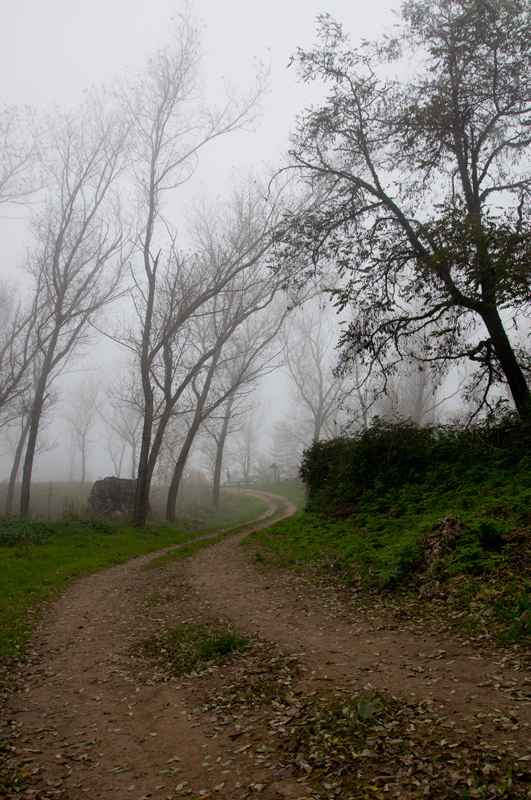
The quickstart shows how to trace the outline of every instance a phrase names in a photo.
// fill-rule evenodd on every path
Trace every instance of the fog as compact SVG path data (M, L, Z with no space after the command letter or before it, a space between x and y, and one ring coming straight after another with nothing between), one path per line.
M368 5L335 0L323 8L318 0L264 3L203 0L179 8L160 1L99 0L84 6L59 0L7 3L0 41L4 104L18 108L19 142L23 151L24 124L29 132L34 114L40 128L34 139L41 158L28 168L34 189L2 202L0 275L5 283L5 317L17 321L17 303L30 295L32 276L22 268L30 262L42 285L59 292L53 253L61 248L59 261L83 264L67 292L82 290L70 327L51 330L53 314L33 336L40 343L33 357L35 387L43 369L38 413L29 411L30 372L13 382L12 399L1 434L0 477L7 481L25 420L34 454L32 481L91 480L110 474L133 475L138 467L140 428L133 443L117 428L120 411L144 409L147 482L169 484L180 447L197 428L184 473L220 474L212 443L227 436L221 473L234 479L296 478L299 453L313 441L365 424L376 414L411 416L419 423L451 418L460 408L443 397L455 397L462 376L456 371L445 376L446 387L418 374L402 354L394 365L382 385L368 373L355 392L348 376L335 373L340 320L320 291L338 277L288 281L268 268L282 224L304 204L284 172L291 134L304 110L323 102L329 89L317 80L302 81L289 61L298 48L310 49L315 40L316 16L326 12L343 24L355 44L378 36L396 22L391 2L384 0ZM181 81L172 101L164 100L164 81ZM257 347L252 363L243 365L246 348ZM26 357L22 349L11 363L17 367ZM50 239L55 224L68 232ZM35 320L44 318L37 294ZM105 129L104 145L96 145L97 135ZM93 174L84 165L102 162ZM161 141L156 144L152 132L161 129ZM92 407L85 402L95 386Z
M187 206L197 195L222 196L234 171L251 169L259 174L263 167L280 163L298 112L322 96L322 88L298 82L295 67L288 69L289 59L298 47L309 47L314 39L316 14L326 11L340 19L356 38L370 38L394 22L390 2L378 2L370 6L335 0L324 8L320 2L271 2L267 4L234 0L221 4L208 0L198 0L188 8L158 0L97 0L89 4L72 3L67 0L26 0L4 3L0 45L0 64L3 77L2 98L6 105L31 106L44 113L54 106L73 109L85 89L136 74L148 53L167 40L172 20L187 9L200 24L203 56L201 68L206 103L213 105L220 103L228 85L235 91L250 84L257 70L269 71L267 91L260 100L258 118L245 128L204 148L193 178L172 198L171 215L184 233ZM100 386L100 403L104 406L105 388L124 355L118 346L93 331L90 346L77 356L54 384L54 401L40 433L33 480L66 480L80 477L65 418L77 388L87 375ZM39 199L33 198L28 205L3 206L0 228L3 244L0 269L3 278L23 285L27 278L19 271L29 239L26 221ZM252 405L259 406L262 420L259 448L267 454L272 446L272 428L290 411L289 382L281 368L266 376L254 392ZM87 480L114 473L115 467L104 444L107 433L100 416L92 428L87 453ZM0 465L3 480L9 476L18 429L16 422L5 430ZM123 312L115 308L107 313L107 326Z

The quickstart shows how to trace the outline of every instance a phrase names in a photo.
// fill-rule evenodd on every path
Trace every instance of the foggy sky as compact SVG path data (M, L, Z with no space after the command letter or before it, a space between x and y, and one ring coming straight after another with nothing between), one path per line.
M298 83L295 68L287 69L288 60L298 46L309 49L315 40L315 18L318 13L327 12L343 24L356 44L362 38L373 38L394 23L393 10L399 4L390 0L375 0L371 3L347 0L197 0L189 5L193 16L202 25L203 71L208 102L215 103L221 96L225 82L243 86L251 84L257 61L270 66L270 88L262 104L263 113L256 131L244 131L222 139L201 153L200 167L188 192L200 187L212 194L222 193L231 168L253 165L259 173L263 162L278 163L294 127L296 114L322 97L323 89L315 84L308 87ZM167 31L172 17L182 5L160 0L3 0L0 33L0 68L2 101L11 105L32 105L43 111L53 105L73 106L84 89L141 67L147 53L168 40ZM0 276L13 277L24 250L24 225L13 221L21 212L15 209L8 212L11 219L0 221L0 233L3 243L0 259ZM56 465L65 457L59 448L42 455L36 461L35 479L49 474L49 464ZM278 397L286 391L284 380L272 378L265 387L265 397ZM109 472L109 462L92 463L92 478ZM61 438L54 429L48 434L51 442Z

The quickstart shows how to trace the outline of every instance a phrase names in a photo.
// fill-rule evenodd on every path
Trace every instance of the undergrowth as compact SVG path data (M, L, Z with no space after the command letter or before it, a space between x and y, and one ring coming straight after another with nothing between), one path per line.
M448 427L420 429L411 423L390 424L377 420L371 429L354 437L315 443L305 454L301 472L309 484L310 497L306 510L250 537L256 546L255 561L271 561L279 565L317 567L360 596L382 594L397 603L410 596L427 607L436 597L449 604L457 616L466 610L457 627L468 625L472 633L492 636L502 643L531 641L531 479L530 434L527 426L511 417L490 420L469 430ZM432 571L428 569L424 556L426 532L436 520L457 515L464 525L455 547L448 547Z

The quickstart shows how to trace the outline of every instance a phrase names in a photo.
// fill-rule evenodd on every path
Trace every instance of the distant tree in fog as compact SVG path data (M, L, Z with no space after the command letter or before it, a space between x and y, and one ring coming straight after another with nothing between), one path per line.
M16 405L12 408L11 421L7 428L6 437L12 443L13 459L6 495L5 514L13 514L15 491L31 421L31 410L35 392L36 381L39 374L39 359L36 355L31 366L31 376L25 384L24 393L19 396ZM50 410L57 400L57 394L51 387L45 395L41 417L41 423L39 429L39 435L36 453L46 451L53 448L54 444L47 441L43 434L44 429L51 424L52 420L49 415Z
M275 366L275 359L279 352L278 335L286 314L286 303L274 303L278 287L258 263L255 268L237 274L224 291L213 298L211 307L207 306L204 310L209 312L202 321L203 335L200 341L199 353L210 352L211 356L190 383L193 405L187 432L176 462L168 493L167 516L168 521L174 521L177 491L184 466L194 439L203 423L221 408L225 406L225 413L234 409L234 405L227 402L232 398L240 398L251 390L258 379ZM218 465L215 470L214 481L214 502L219 504L220 467L225 437L219 439Z
M438 334L435 327L427 333L410 337L409 346L409 357L396 356L379 359L363 364L359 356L355 356L344 365L343 373L348 380L348 390L343 401L349 416L348 428L368 427L370 420L374 417L411 419L417 426L435 422L446 402L458 392L455 388L456 377L423 361L422 352L425 346L424 337Z
M297 480L302 451L301 443L292 430L292 426L281 422L277 422L274 427L273 434L273 442L270 451L269 479L278 482L278 480Z
M121 477L126 453L128 450L130 455L127 473L131 479L135 479L136 475L141 426L143 418L142 399L142 392L138 386L137 377L133 367L126 363L123 369L115 371L115 379L105 390L107 396L100 413L104 423L107 433L106 439L108 451L114 466L116 477Z
M4 106L0 111L0 204L24 203L36 189L38 185L36 173L40 160L40 156L38 122L34 111L29 108L19 109L15 107Z
M345 379L335 376L333 369L335 361L334 348L338 335L334 322L334 315L321 298L315 298L295 309L289 320L284 332L286 368L290 381L294 406L294 419L292 426L295 438L305 445L324 437L333 436L336 432L340 401L344 389Z
M86 480L87 455L94 440L90 437L98 417L98 407L100 398L98 385L93 377L87 376L70 392L67 398L68 405L64 417L70 440L70 456L71 460L70 473L70 479L74 480L75 463L79 456L80 474L79 481L82 486Z
M38 347L35 334L39 310L38 303L28 304L19 300L15 287L0 283L0 425L8 424L19 416L21 408L26 405L28 392L33 382L36 355Z
M219 409L212 409L204 425L216 444L214 461L212 494L214 507L219 508L224 450L230 431L237 428L239 419L249 411L249 395L255 388L258 381L266 374L278 366L278 358L282 349L279 333L288 311L282 299L276 306L254 309L229 343L229 356L224 366L225 378L228 382L229 391ZM244 480L249 480L249 468L244 475ZM271 300L275 294L274 289L269 289ZM212 419L213 414L219 414L219 420ZM235 452L239 452L238 444Z
M246 484L250 481L261 455L261 432L263 424L263 414L259 413L259 408L254 407L250 409L240 418L233 438L234 442L234 459L239 468L243 480Z

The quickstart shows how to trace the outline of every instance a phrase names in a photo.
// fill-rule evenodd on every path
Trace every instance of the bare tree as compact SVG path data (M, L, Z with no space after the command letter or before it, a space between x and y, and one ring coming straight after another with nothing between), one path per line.
M176 495L183 468L195 436L206 420L223 408L223 417L218 437L213 482L213 505L219 507L221 472L223 452L232 415L237 409L262 376L277 366L277 358L282 348L278 338L279 332L287 313L286 302L273 303L278 287L268 279L260 281L257 275L252 272L240 276L230 287L230 292L225 294L225 307L213 315L212 324L219 345L206 370L201 394L197 393L193 419L176 465L168 496L168 519L173 522Z
M345 381L333 373L334 353L333 349L338 337L330 312L321 299L314 299L293 311L284 333L286 347L285 356L287 371L291 380L297 416L298 435L306 445L318 440L323 436L332 436L337 428L334 424L339 412L339 405Z
M226 455L226 444L230 431L234 411L235 395L230 395L221 409L217 418L212 415L203 425L203 433L207 435L213 448L207 450L207 454L210 458L212 469L212 504L214 508L218 508L220 503L221 478L224 459Z
M42 309L42 297L35 296L32 302L24 304L18 300L15 288L4 283L0 287L0 425L6 425L19 417L27 404L27 394L33 390L37 357L39 348L36 334L38 317Z
M209 141L242 127L252 120L256 101L262 91L263 80L244 98L230 98L222 109L207 113L198 101L200 96L198 75L199 51L197 32L189 18L181 17L170 45L160 49L151 57L130 101L135 114L137 133L137 160L135 166L135 179L144 218L136 241L142 260L142 276L137 278L135 302L141 332L129 344L137 355L143 395L144 414L134 514L134 524L145 525L151 480L166 429L176 403L195 373L175 382L175 363L174 344L187 320L226 286L233 276L261 255L253 227L244 228L240 225L235 236L228 236L224 244L224 260L213 262L213 252L205 252L198 257L184 258L177 252L175 231L161 213L167 193L186 181L194 171L198 153ZM163 395L162 401L156 397L158 391ZM268 237L262 229L262 241ZM205 364L212 354L205 354Z
M7 488L5 510L5 514L13 514L14 498L16 483L19 472L25 445L29 428L30 419L28 413L19 418L17 441L14 451L14 457Z
M90 437L98 415L99 387L92 377L85 377L68 396L68 408L64 416L69 430L72 468L73 473L74 462L79 454L80 464L80 484L84 485L86 478L87 457L90 447L93 442Z
M31 364L31 372L21 385L22 390L17 392L16 403L10 406L11 412L8 417L8 432L10 423L15 422L16 426L16 445L13 445L14 457L7 489L5 510L7 515L13 512L15 489L18 477L31 422L31 409L34 401L36 384L40 370L39 358L37 354ZM44 397L42 417L45 417L48 411L57 399L55 393L48 391ZM42 434L39 449L48 450L48 444L42 441ZM41 423L41 435L43 427ZM10 438L8 433L7 438Z
M126 122L109 103L92 95L77 112L68 114L57 113L46 140L46 172L47 194L43 210L33 220L34 247L28 255L27 270L33 281L34 304L36 309L34 334L40 364L31 411L21 493L21 517L29 514L31 477L39 427L46 395L51 382L65 367L77 348L87 337L89 324L118 294L123 270L123 239L118 200L111 192L125 165L127 153L126 144L128 133Z
M212 353L210 360L190 383L193 396L193 412L187 435L181 448L169 489L167 507L167 520L174 521L176 496L183 469L195 437L203 422L233 397L249 392L260 376L271 367L278 350L271 346L276 340L286 312L282 303L276 308L272 306L279 287L259 268L238 274L222 293L215 296L212 301L211 313L205 317L205 336L198 351Z
M270 451L269 462L269 479L277 483L281 480L296 480L298 476L298 471L301 459L302 447L300 440L294 433L291 426L283 422L277 422L274 427L272 447Z
M0 111L0 204L8 204L25 202L30 194L34 191L37 185L35 171L40 159L38 143L37 123L35 112L28 107L23 110L10 106L4 106Z
M259 414L256 407L250 409L243 415L238 429L235 434L235 459L240 469L243 480L246 484L250 481L253 468L261 454L259 449L260 441L260 431L262 427L263 418L263 414Z
M136 476L141 425L143 419L142 392L138 384L138 377L135 371L135 365L128 364L122 369L118 369L115 379L106 389L107 403L100 413L107 431L107 447L115 468L116 476L120 478L126 451L130 452L128 474L133 481Z
M145 328L138 348L139 362L142 368L145 403L145 415L137 492L136 524L144 524L149 486L166 427L184 391L216 355L218 345L214 338L210 347L201 350L194 361L194 347L189 338L189 326L194 319L207 315L220 313L231 294L231 283L239 276L247 273L263 287L264 281L257 278L256 270L274 237L273 225L279 211L274 203L269 204L255 186L251 186L245 203L240 198L231 206L218 209L218 220L213 211L208 220L204 219L196 233L197 256L187 259L180 258L174 253L164 272L165 280L159 279L159 292L150 314L150 340L146 343ZM244 302L233 321L241 321L252 312ZM257 296L251 284L247 282L251 299ZM244 296L242 288L236 290L235 298ZM146 395L146 378L149 391Z

